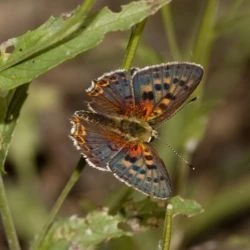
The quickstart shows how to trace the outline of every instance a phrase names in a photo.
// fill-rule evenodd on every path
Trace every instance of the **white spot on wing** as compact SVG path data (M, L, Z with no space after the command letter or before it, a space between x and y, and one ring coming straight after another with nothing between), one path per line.
M71 136L72 135L75 133L76 129L76 125L74 123L70 131Z
M95 88L96 84L94 81L91 81L91 83L90 87L86 89L87 94L89 92L90 92Z

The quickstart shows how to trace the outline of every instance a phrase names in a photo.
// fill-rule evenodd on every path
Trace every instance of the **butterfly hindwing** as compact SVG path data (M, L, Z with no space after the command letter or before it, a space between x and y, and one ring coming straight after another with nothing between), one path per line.
M123 147L126 142L118 135L109 131L105 130L102 126L94 125L88 122L86 118L89 112L87 111L77 111L71 119L71 123L73 124L71 132L71 137L73 140L75 145L83 154L90 165L100 170L106 171L110 170L106 168L107 164L114 155L118 153L121 148Z
M125 114L127 109L128 108L134 106L134 95L132 91L132 87L131 74L123 70L118 70L113 72L107 73L92 82L92 86L87 90L87 94L91 97L90 107L98 112L109 114Z
M144 119L153 124L159 123L161 121L170 117L183 103L195 89L201 80L203 74L203 70L201 66L193 63L169 63L145 68L138 71L132 76L135 99L135 106L147 108L146 112L143 113Z
M108 167L114 174L118 179L124 182L128 185L148 195L162 199L168 199L171 195L171 182L166 169L163 162L149 145L144 143L138 144L131 144L124 146L122 150L112 158L112 160L108 163Z

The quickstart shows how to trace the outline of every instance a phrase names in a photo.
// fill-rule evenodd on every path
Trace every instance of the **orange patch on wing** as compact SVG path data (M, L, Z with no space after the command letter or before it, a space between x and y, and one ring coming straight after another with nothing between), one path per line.
M109 79L104 79L106 78L103 79L99 82L97 82L98 85L104 87L108 86L110 84L108 80Z
M141 86L141 91L140 89L141 93L145 92L149 92L152 91L152 85L145 85Z
M137 173L135 170L131 169L130 168L128 172L133 175L136 175Z
M171 78L169 77L164 77L164 79L163 79L165 83L170 84L171 80Z
M107 132L107 140L108 138L111 142L112 141L113 144L118 147L123 147L126 142L121 136L117 134L117 135L113 133L112 134L108 134Z
M141 180L144 180L145 179L145 175L143 174L137 174L137 178Z
M127 168L130 168L132 164L129 162L125 160L124 159L122 164Z
M143 150L141 145L136 144L134 145L127 146L129 147L129 153L130 157L137 157L141 155L142 154L142 150Z
M151 114L153 110L153 105L151 101L147 100L145 101L140 105L139 110L137 110L137 112L139 111L142 116L142 119L143 117L146 121L147 119Z
M84 138L86 134L86 130L84 126L81 124L81 120L78 116L74 115L73 115L71 119L71 121L74 125L74 129L71 131L71 135L76 138L78 137L82 137L82 141L84 142L84 141L83 137Z
M153 81L154 84L161 84L162 82L163 81L159 78L155 78Z
M132 102L131 104L127 103L125 106L124 111L125 111L123 115L132 116L134 116L138 111L135 107L135 106Z
M94 89L90 89L88 93L87 91L87 95L92 96L97 96L103 93L103 91L102 87L97 84L92 88Z
M176 90L176 85L172 84L172 85L169 92L172 93Z

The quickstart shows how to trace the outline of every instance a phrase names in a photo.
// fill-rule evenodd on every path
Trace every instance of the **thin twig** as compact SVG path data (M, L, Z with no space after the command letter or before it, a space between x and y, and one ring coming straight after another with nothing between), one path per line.
M172 204L168 204L166 208L166 211L164 225L163 241L162 250L168 250L170 249L171 235L172 224L173 210L173 206Z
M176 39L176 35L175 34L173 21L172 16L171 9L170 5L165 5L161 10L162 14L162 18L166 37L170 48L170 51L174 60L179 60L181 55Z
M44 239L51 226L63 203L75 184L78 180L80 176L82 171L86 165L84 159L81 157L76 168L73 171L71 176L63 190L59 196L53 208L50 213L49 217L41 232L39 234L37 238L31 248L31 249L35 250L36 249L40 249L40 245L41 246Z
M137 52L138 45L144 29L145 23L146 25L147 18L141 22L136 25L132 31L125 53L123 61L122 66L125 70L128 70L131 66L135 56L136 50Z
M2 174L0 174L0 199L1 215L2 221L6 234L6 236L10 250L17 250L21 249L19 244L16 231L11 214L11 212L8 203L4 186L3 181Z

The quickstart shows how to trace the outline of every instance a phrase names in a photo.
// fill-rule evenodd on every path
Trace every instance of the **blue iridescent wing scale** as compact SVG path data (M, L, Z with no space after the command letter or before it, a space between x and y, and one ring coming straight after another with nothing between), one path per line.
M120 136L107 130L100 126L93 126L93 124L89 123L85 117L88 111L77 111L71 118L72 127L70 136L78 150L80 150L83 155L91 166L103 171L110 171L106 168L107 164L114 155L117 154L126 143Z
M168 119L185 101L199 84L203 75L203 70L201 66L193 63L169 63L148 67L135 72L133 76L132 75L135 100L135 106L141 106L147 109L142 115L143 118L153 125L158 123L165 119Z
M120 152L114 156L108 164L108 168L112 171L117 178L128 185L147 195L161 199L168 199L171 195L171 181L168 174L163 162L158 156L154 150L149 145L145 143L139 144L131 144L124 146Z

